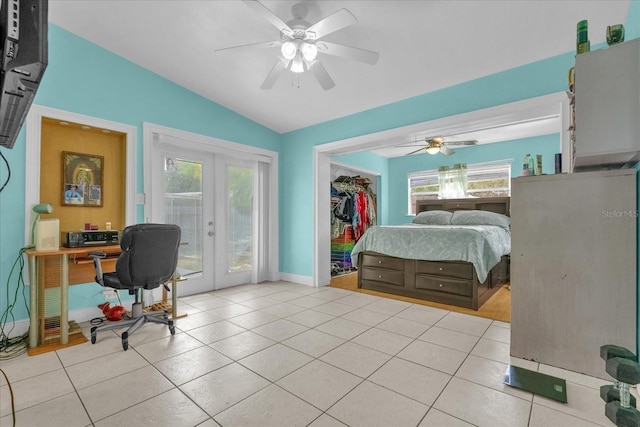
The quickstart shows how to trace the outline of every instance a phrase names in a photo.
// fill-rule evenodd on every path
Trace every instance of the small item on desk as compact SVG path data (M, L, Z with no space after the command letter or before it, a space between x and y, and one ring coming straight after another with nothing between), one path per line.
M530 154L527 154L523 160L521 175L522 176L530 176L533 174L533 170L529 168L531 167L529 162L530 158Z
M560 153L556 153L555 156L555 173L558 174L562 173L562 154Z
M590 42L588 38L588 20L582 20L577 23L576 53L579 54L591 51L590 50Z
M85 223L84 225L84 229L87 230L91 230L91 223Z
M537 156L536 154L536 175L542 175L542 155L538 154Z
M620 24L607 26L606 31L606 40L608 45L610 46L614 44L619 43L624 41L624 27L622 24Z
M105 226L105 230L111 230L111 222L106 222Z
M529 159L529 169L531 173L531 175L535 175L536 173L536 171L535 160L533 156L530 156Z
M90 228L90 230L94 231L99 229L100 228L96 225L91 225Z

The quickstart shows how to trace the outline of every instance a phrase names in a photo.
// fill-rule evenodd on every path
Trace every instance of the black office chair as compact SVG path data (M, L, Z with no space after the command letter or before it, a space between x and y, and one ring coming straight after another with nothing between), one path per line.
M143 308L140 299L140 293L142 289L154 289L162 285L166 287L165 283L170 279L176 270L181 233L179 226L170 224L137 224L125 228L122 233L120 241L122 252L116 262L116 271L103 274L100 259L107 255L103 252L93 252L88 255L93 258L96 271L96 282L105 287L128 290L130 295L135 295L135 301L132 308L132 316L120 321L91 328L91 342L95 345L97 332L130 326L121 336L123 349L128 350L128 337L146 322L162 323L168 325L171 335L175 335L175 327L166 310L156 311L143 313Z

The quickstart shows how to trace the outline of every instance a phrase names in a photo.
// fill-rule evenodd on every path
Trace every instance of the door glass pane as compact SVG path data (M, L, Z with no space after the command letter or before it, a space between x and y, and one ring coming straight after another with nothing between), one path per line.
M227 226L228 232L227 252L228 268L228 272L234 272L252 269L252 217L253 195L253 171L249 168L230 166L228 168L228 204L228 222Z
M164 198L165 218L165 223L178 224L181 228L181 244L179 252L178 270L182 276L187 276L202 273L203 259L203 241L204 231L202 209L202 175L203 165L199 162L175 158L165 157L165 194Z

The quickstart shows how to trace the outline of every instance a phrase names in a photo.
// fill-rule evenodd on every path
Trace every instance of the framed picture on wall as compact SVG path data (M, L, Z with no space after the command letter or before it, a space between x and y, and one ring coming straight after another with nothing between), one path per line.
M103 176L104 160L103 156L70 152L63 151L62 155L63 171L63 179L62 204L68 206L102 206L103 202Z

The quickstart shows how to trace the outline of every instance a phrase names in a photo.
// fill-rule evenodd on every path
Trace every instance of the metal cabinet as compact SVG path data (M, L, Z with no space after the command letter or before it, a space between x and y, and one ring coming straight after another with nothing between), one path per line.
M636 169L516 178L512 180L511 216L512 243L511 262L511 355L522 358L610 380L599 352L602 344L621 345L635 351L637 338L636 270L637 266L636 239L637 234L636 187Z
M575 114L576 124L575 161L574 166L575 170L604 165L619 165L640 160L640 38L602 49L577 55L575 67Z

